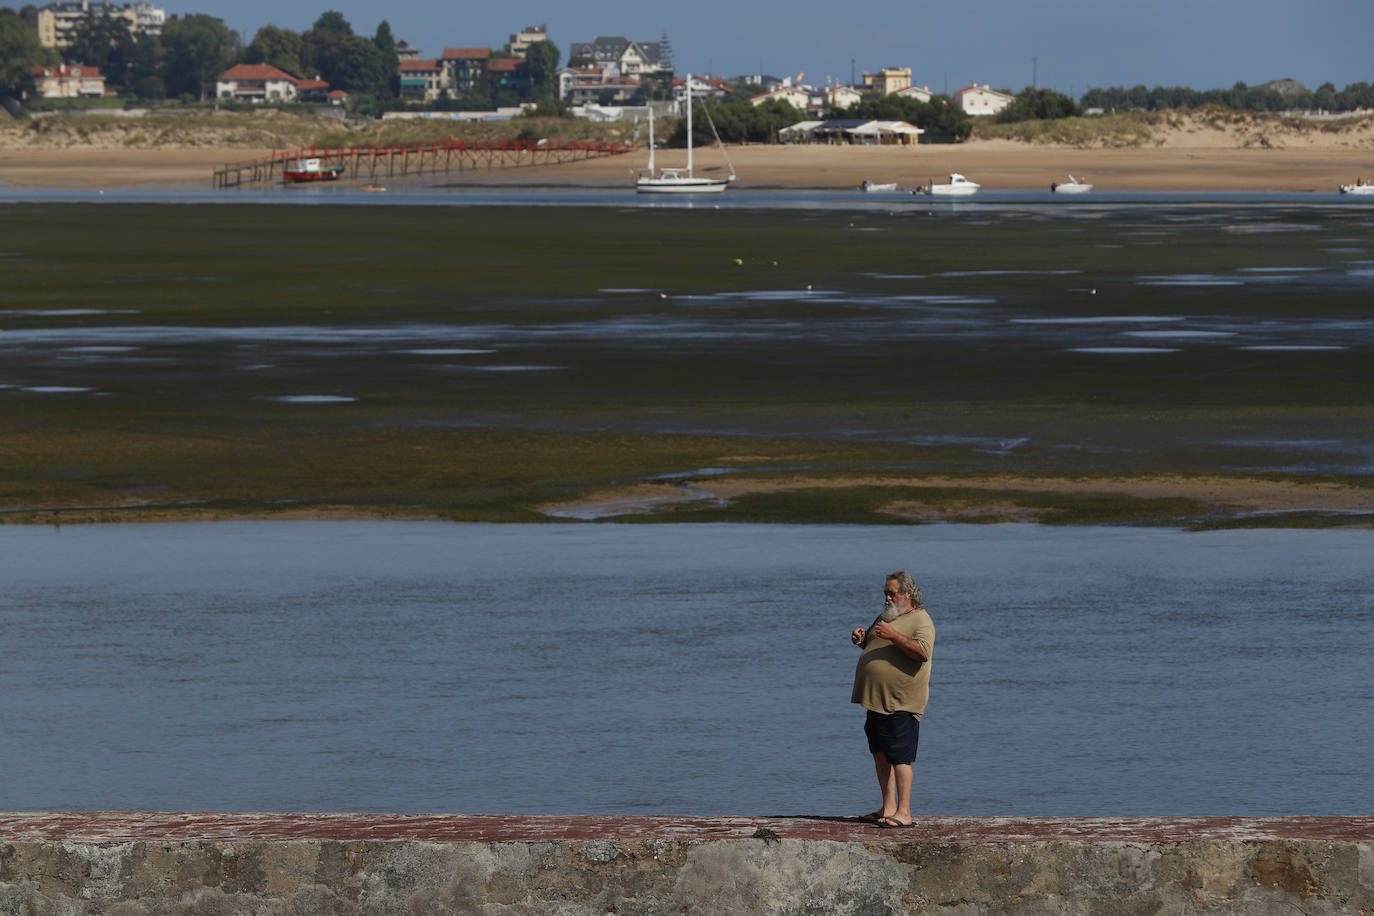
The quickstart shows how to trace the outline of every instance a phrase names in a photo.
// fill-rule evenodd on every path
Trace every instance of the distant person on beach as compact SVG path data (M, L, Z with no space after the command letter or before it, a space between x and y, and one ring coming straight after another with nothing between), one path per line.
M861 816L861 820L886 828L910 827L912 823L911 795L921 719L927 702L935 632L933 622L924 608L921 591L907 571L895 571L884 581L884 610L869 628L857 627L851 632L851 641L863 650L857 664L851 700L867 709L865 729L882 795L882 805L878 810Z

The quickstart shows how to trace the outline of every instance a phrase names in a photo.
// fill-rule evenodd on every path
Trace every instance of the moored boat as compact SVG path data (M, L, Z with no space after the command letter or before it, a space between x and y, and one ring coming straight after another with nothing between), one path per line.
M961 197L974 195L982 186L967 179L964 175L957 173L950 173L947 183L936 183L932 182L922 187L917 188L914 193L923 193L930 196Z
M329 166L322 166L320 158L311 158L298 161L297 168L283 169L283 180L292 183L302 183L338 180L344 173L345 169L343 165Z
M1064 183L1051 183L1051 192L1067 194L1079 194L1086 193L1092 190L1093 186L1091 183L1086 183L1078 181L1071 173L1068 182Z
M693 169L693 142L691 76L689 72L686 77L687 137L687 163L685 168L662 167L655 175L655 144L653 134L653 117L649 118L649 160L645 173L638 176L635 182L636 191L640 193L722 193L736 177L732 167L728 178L695 177ZM728 153L725 159L729 164ZM725 147L721 144L722 153Z
M886 183L877 183L866 180L860 184L860 190L867 192L893 192L898 190L898 185L896 182Z
M1362 178L1358 178L1354 184L1340 185L1338 190L1343 194L1370 195L1374 195L1374 184Z

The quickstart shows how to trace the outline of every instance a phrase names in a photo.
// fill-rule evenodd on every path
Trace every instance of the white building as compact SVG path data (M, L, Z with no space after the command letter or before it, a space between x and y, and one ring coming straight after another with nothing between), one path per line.
M997 114L1012 104L1014 96L991 89L987 83L979 85L975 83L954 93L956 104L969 116L988 116Z
M166 18L166 10L149 2L135 2L117 6L109 0L99 0L93 3L88 0L63 0L39 9L36 15L36 26L40 42L44 47L65 48L71 45L75 30L88 14L108 16L125 22L132 35L160 35Z
M929 103L934 94L927 85L919 87L913 85L900 90L895 93L897 96L905 98L913 98L923 103Z
M543 24L535 26L526 26L522 31L509 35L509 40L505 47L506 51L521 59L526 58L526 52L530 45L537 42L548 40L547 25Z
M853 87L844 85L835 85L825 91L825 105L832 110L849 108L859 103L863 97L862 92Z
M880 95L886 95L898 92L911 85L911 71L909 67L905 68L883 67L876 73L863 73L863 83L865 88Z
M766 92L753 96L750 100L754 106L758 106L770 101L784 101L800 112L806 111L810 100L810 93L806 88L798 86L784 86L772 91Z

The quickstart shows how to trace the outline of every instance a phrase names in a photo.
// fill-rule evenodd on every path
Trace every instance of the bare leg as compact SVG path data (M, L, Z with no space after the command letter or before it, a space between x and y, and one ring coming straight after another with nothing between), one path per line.
M912 764L899 764L891 766L896 790L896 804L895 813L890 816L891 820L903 825L911 824L913 817L911 811L911 793L914 776L914 770ZM887 811L888 807L885 799L884 810Z
M882 795L882 806L878 813L880 818L890 817L898 812L898 781L893 767L882 752L873 754L876 774ZM907 765L908 777L907 783L908 795L911 782L910 775L911 767Z

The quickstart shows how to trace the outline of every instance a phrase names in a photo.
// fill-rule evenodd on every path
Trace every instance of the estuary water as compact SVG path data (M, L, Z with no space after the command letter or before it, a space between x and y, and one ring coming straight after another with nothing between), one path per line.
M854 814L871 809L876 792L859 709L847 703L856 652L846 634L877 613L884 574L904 566L921 582L938 631L931 701L923 724L914 809L930 814L1107 815L1334 814L1369 812L1368 761L1374 757L1374 545L1367 530L1186 532L1156 528L931 525L918 527L562 524L519 526L406 522L235 522L0 528L0 811L101 809L693 814Z

